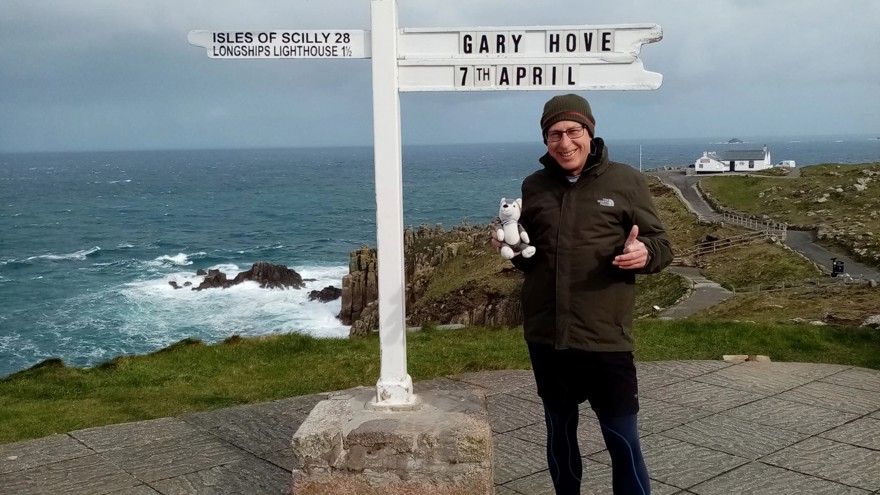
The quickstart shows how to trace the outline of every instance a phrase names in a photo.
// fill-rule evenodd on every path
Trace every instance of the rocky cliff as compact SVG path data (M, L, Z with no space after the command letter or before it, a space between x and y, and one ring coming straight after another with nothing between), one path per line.
M426 323L498 326L515 326L521 324L521 313L519 299L521 276L506 260L502 259L488 241L492 226L459 226L447 231L440 226L423 225L417 229L408 228L404 234L407 326L419 326ZM339 318L343 324L351 325L350 335L362 335L378 329L377 298L378 294L376 249L363 247L351 253L349 271L342 281L342 304Z

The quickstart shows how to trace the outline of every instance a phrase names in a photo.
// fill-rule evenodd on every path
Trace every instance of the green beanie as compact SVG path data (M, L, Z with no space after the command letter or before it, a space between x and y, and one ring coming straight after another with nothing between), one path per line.
M589 104L586 99L574 94L556 95L545 103L541 121L542 134L546 145L546 134L548 129L557 122L564 121L572 121L580 123L586 126L591 138L595 136L595 121Z

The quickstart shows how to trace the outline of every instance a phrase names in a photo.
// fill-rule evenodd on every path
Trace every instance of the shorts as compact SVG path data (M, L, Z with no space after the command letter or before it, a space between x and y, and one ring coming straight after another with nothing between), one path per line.
M573 349L558 350L550 346L528 343L528 348L539 395L546 404L558 406L577 404L588 401L597 415L618 416L636 414L639 408L637 378L633 352L592 352Z

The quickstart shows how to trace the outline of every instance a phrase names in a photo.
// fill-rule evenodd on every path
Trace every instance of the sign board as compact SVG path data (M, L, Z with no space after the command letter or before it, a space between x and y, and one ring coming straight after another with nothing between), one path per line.
M400 91L563 90L608 89L657 89L663 81L660 74L645 71L638 57L642 44L660 41L663 31L655 24L621 24L615 25L446 29L403 29L399 37Z
M188 41L193 45L206 48L208 56L212 58L235 59L307 58L370 58L370 39L368 31L360 30L289 30L267 31L227 31L215 32L203 30L195 30L188 33Z

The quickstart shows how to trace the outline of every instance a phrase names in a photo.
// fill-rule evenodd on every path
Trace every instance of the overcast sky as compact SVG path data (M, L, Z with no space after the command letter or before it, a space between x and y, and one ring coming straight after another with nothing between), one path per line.
M372 143L370 60L216 60L186 41L189 30L370 29L370 0L258 0L230 2L211 0L0 0L0 152L33 151L368 145ZM663 28L663 41L643 46L641 57L646 70L663 73L663 86L656 91L593 91L580 93L591 100L600 137L624 139L755 136L759 137L861 134L880 135L880 1L852 0L833 3L817 0L399 0L399 27L538 26L633 23L657 23ZM407 93L400 96L404 144L527 141L540 139L538 122L543 102L554 93L543 91L495 91L487 92Z

